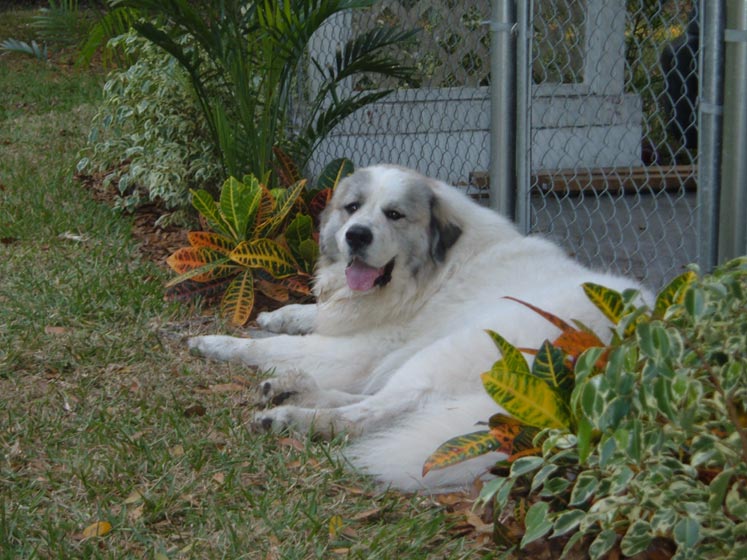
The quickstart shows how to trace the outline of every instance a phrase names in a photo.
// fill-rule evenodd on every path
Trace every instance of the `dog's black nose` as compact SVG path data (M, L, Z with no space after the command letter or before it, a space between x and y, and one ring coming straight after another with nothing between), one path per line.
M370 229L366 227L358 225L354 225L347 230L345 235L347 243L352 250L357 251L369 245L373 239L373 235Z

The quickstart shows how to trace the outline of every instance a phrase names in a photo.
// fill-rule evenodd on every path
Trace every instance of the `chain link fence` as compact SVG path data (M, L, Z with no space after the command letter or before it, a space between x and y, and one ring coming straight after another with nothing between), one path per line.
M531 75L534 84L529 110L531 144L525 153L530 171L529 185L519 185L521 195L528 198L528 229L555 238L582 262L635 276L658 288L686 264L696 260L697 115L699 37L697 2L687 1L637 0L555 0L551 2L535 2L532 17Z
M316 151L312 164L312 172L321 168L326 162L338 157L348 157L358 166L384 162L396 163L417 169L426 174L466 187L470 176L475 171L488 169L490 153L489 29L483 24L490 16L490 4L484 0L437 0L428 2L415 0L383 0L369 10L342 15L328 25L314 39L310 53L324 65L333 61L336 46L354 34L376 25L392 25L407 29L422 29L412 43L396 52L400 58L416 69L410 84L387 84L363 80L346 86L355 89L396 86L396 90L384 100L365 108L336 128L332 135Z
M552 237L585 264L638 277L655 289L697 257L696 194L698 172L697 113L699 38L698 0L533 0L517 23L526 29L525 57L529 66L516 72L529 97L517 122L526 129L524 145L517 145L517 168L526 170L515 191L517 221L526 231ZM416 40L398 53L417 70L410 84L381 84L365 80L346 85L351 88L397 87L390 96L347 119L315 152L311 173L336 157L348 157L359 166L386 161L408 166L457 185L488 205L490 158L490 34L491 2L484 0L382 0L372 10L339 16L314 39L310 53L324 64L333 61L335 46L361 30L383 24L422 29Z

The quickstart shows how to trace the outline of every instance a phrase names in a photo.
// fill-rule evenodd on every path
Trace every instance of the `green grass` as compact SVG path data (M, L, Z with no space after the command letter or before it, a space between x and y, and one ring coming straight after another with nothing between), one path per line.
M71 178L77 151L83 144L102 80L100 74L41 64L13 56L0 57L0 288L0 558L463 558L480 554L473 541L451 537L446 514L430 498L377 491L369 480L348 471L339 457L340 442L323 443L253 434L246 426L255 409L256 373L235 365L210 363L187 354L183 338L201 332L228 330L203 311L163 303L162 288L168 273L141 258L130 232L130 219L95 201ZM113 530L105 536L83 539L82 531L97 520L110 522ZM330 532L330 520L341 521L341 529Z

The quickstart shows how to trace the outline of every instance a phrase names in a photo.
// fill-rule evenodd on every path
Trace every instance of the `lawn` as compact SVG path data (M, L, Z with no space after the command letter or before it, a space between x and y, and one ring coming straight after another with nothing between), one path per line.
M78 69L58 60L49 65L8 53L0 55L0 449L0 558L467 558L487 552L474 532L466 538L457 536L465 516L449 512L434 498L378 490L371 481L347 470L339 454L341 442L324 443L251 433L246 424L256 408L255 385L263 374L236 365L209 363L186 353L184 339L192 334L230 330L208 310L164 303L162 295L168 272L145 257L132 233L133 219L96 200L72 177L78 152L84 143L104 78L102 71ZM26 39L29 11L3 12L0 40L10 36Z

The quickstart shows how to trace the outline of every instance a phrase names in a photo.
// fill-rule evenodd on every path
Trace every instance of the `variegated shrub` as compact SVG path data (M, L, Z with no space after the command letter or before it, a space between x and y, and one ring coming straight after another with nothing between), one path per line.
M496 467L501 476L485 485L480 500L493 501L501 517L512 512L526 527L520 542L513 542L508 532L499 530L503 547L523 547L540 538L566 538L564 554L579 547L595 560L612 553L624 557L648 554L655 539L676 558L747 558L747 257L720 266L712 275L699 279L692 270L675 279L658 297L653 310L633 305L633 293L620 294L599 286L585 285L588 297L616 324L611 345L592 342L595 335L537 310L562 328L561 338L537 350L513 349L500 337L491 333L504 357L482 377L491 396L515 418L509 423L500 418L492 419L488 430L468 436L469 445L452 440L437 451L426 466L432 470L495 448L511 455ZM521 352L536 354L531 369ZM527 442L526 433L534 433L532 442Z

